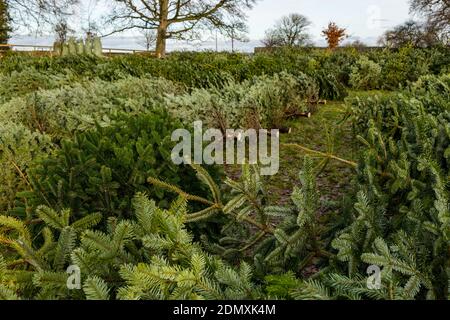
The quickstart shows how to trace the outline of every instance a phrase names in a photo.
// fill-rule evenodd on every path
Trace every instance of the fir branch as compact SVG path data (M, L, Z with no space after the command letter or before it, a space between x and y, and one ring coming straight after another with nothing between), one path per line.
M155 178L149 177L148 182L154 185L177 194L182 197L190 201L198 202L209 206L213 206L215 204L214 203L204 198L192 195L185 192L179 188L173 185L166 183Z
M357 166L357 163L352 161L347 160L336 156L332 154L325 153L308 148L303 146L299 144L295 144L291 143L287 144L288 143L284 143L280 145L283 146L290 148L296 148L301 150L311 155L315 155L326 158L332 159L346 164L354 168L358 167Z
M89 276L84 283L83 288L84 293L86 294L86 298L89 300L109 300L109 289L106 283L100 278L96 276Z

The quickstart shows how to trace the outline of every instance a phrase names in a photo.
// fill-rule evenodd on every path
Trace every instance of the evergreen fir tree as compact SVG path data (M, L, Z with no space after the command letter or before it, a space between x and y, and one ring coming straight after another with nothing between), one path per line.
M11 18L8 11L8 4L6 0L0 0L0 44L7 44L9 39L10 39L10 32L12 31L11 26ZM0 51L4 49L5 48L0 48Z
M94 227L101 222L102 216L98 213L88 215L70 224L72 213L68 210L57 212L47 207L39 207L36 213L43 224L37 233L20 220L6 216L0 216L0 245L9 247L14 252L5 257L0 256L0 299L17 299L19 294L23 299L88 299L103 300L116 298L121 299L256 299L260 297L260 290L252 281L252 271L248 264L242 262L238 268L233 268L219 258L210 256L202 250L185 227L187 208L186 200L181 198L174 202L169 210L160 209L143 194L139 194L134 198L135 220L119 220L115 218L109 218L107 232L96 231ZM82 284L82 290L70 290L67 285L69 275L66 271L70 265L79 266Z
M306 156L304 163L304 168L300 174L301 188L295 187L292 196L292 205L284 207L278 206L272 206L268 204L263 180L259 175L257 166L243 165L242 174L238 181L227 179L225 183L232 189L227 198L219 192L220 188L201 166L193 165L201 181L209 186L214 202L188 194L176 187L154 178L148 180L155 185L174 192L189 201L199 202L208 207L203 210L188 215L187 222L191 223L209 219L217 214L232 217L231 222L222 229L223 238L218 243L212 244L205 242L204 246L216 254L220 254L225 259L245 258L245 255L251 252L256 273L262 277L268 273L280 273L295 269L300 271L311 263L314 259L327 258L331 255L325 250L325 240L320 238L324 231L318 220L317 212L319 197L315 182L316 177L312 160ZM277 227L273 227L272 221L275 217L278 221Z

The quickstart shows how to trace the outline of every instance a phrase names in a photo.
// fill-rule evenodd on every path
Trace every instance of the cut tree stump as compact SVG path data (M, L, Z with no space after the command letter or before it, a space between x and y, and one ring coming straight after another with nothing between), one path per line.
M286 118L291 119L299 118L302 117L311 118L312 114L311 112L298 112L291 114L286 117Z
M312 115L311 112L306 112L308 113L300 113L299 115L300 117L304 117L311 118Z
M281 127L283 128L279 128L280 133L285 134L290 134L292 132L292 128L291 128Z

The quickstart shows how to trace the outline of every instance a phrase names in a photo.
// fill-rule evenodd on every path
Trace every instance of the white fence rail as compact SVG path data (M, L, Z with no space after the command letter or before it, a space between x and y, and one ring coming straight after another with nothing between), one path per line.
M29 45L19 44L21 45L15 44L0 44L0 52L2 48L7 48L11 49L15 51L21 51L44 52L53 52L54 49L53 46L43 45ZM110 54L131 54L142 53L155 54L151 51L131 49L111 48L103 48L103 53Z

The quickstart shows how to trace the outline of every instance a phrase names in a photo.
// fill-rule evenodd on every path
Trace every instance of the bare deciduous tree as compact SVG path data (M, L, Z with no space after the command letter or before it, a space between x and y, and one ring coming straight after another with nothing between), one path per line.
M157 31L156 48L156 55L160 58L164 57L166 53L166 43L167 39L186 39L198 36L196 32L204 28L215 28L224 29L229 28L231 21L244 21L246 17L244 11L252 7L256 0L114 0L113 9L107 20L113 28L113 32L118 32L136 28L141 29L152 29Z
M145 29L141 32L144 41L142 43L145 47L147 51L151 51L149 50L155 45L157 36L155 30Z
M232 51L233 52L235 52L235 42L237 41L244 42L248 42L249 40L247 36L248 32L248 28L247 24L242 21L233 21L227 27L223 28L223 34L230 39L231 39Z
M15 25L19 26L23 26L31 29L46 24L53 27L60 21L62 17L68 16L72 13L71 9L73 5L77 4L80 0L6 0L9 12Z
M99 0L84 0L84 2L80 3L78 15L79 15L79 24L81 27L81 31L88 37L92 38L96 36L100 33L101 28L95 20L94 17L98 8Z
M351 43L351 46L358 48L366 48L368 47L366 43L361 40L356 40Z
M310 35L306 32L311 23L308 18L300 14L294 13L284 17L278 21L273 29L269 29L266 33L265 40L264 38L263 42L266 47L272 47L283 46L288 47L303 46L308 44L310 40Z
M367 48L367 44L362 41L358 39L352 42L347 43L345 46L350 48L354 48L360 50Z
M61 43L61 44L66 43L69 35L70 34L74 32L75 31L71 29L67 21L62 19L57 23L56 24L54 29L56 36L56 42Z
M440 34L442 40L448 43L450 36L450 0L411 0L411 11L423 15L427 20L427 28L431 29Z
M379 40L379 44L383 46L396 48L405 46L406 45L411 45L415 47L427 47L432 46L440 42L439 36L437 32L427 24L423 24L415 21L410 20L403 24L398 26L393 29L386 32Z

